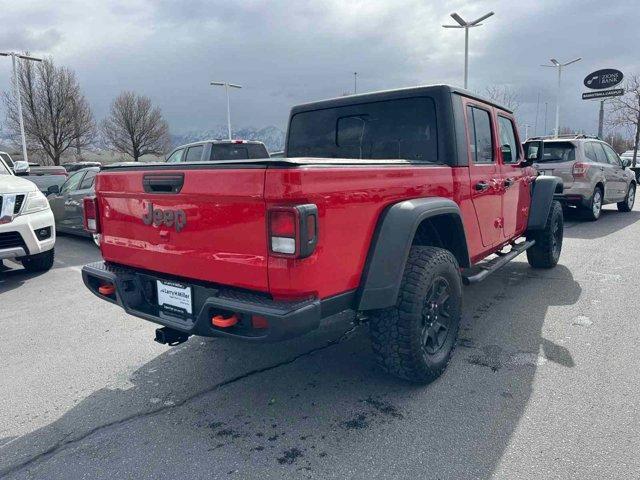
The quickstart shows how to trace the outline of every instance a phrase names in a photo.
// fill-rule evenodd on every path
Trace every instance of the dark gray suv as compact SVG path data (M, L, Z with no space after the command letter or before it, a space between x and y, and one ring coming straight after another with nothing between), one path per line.
M636 189L635 175L629 168L628 160L622 160L610 145L594 137L579 136L551 138L532 138L527 141L543 140L543 156L533 164L541 175L552 175L562 178L565 187L559 198L564 204L578 207L589 220L596 220L600 217L602 205L616 203L619 211L628 212L633 208Z

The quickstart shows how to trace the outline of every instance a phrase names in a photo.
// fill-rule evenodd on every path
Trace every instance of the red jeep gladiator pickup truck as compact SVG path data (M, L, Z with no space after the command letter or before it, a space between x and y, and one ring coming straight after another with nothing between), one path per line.
M563 190L558 177L538 176L531 166L534 157L543 154L541 141L528 150L533 158L526 158L511 111L458 88L440 85L363 94L296 106L291 110L284 158L103 167L96 179L96 197L85 198L85 226L97 236L104 261L83 267L84 284L98 297L121 306L130 314L163 325L156 332L157 342L179 344L191 335L234 337L247 340L280 340L315 330L324 318L350 309L368 320L376 360L384 370L411 381L426 383L440 376L455 348L461 314L462 284L477 282L524 251L532 267L549 268L557 264L563 239L563 211L553 194Z

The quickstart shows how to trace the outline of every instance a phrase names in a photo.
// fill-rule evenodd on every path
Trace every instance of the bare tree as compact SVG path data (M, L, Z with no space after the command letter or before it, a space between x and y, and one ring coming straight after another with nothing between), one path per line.
M118 152L126 154L138 161L141 156L148 154L162 155L170 148L169 127L163 116L159 107L153 107L150 98L143 96L139 96L132 92L124 91L112 103L109 115L103 120L101 128L104 139L107 146Z
M626 80L625 87L625 95L613 99L611 103L611 107L609 119L607 123L611 126L616 128L621 127L629 129L634 133L634 144L633 167L635 167L637 162L638 150L640 138L640 75L633 75Z
M520 104L519 94L510 87L506 85L496 85L492 86L486 87L485 94L488 98L514 112L517 110Z
M78 149L85 148L93 144L96 134L96 127L90 107L80 88L73 71L65 67L57 67L50 58L34 66L31 61L18 64L18 81L21 97L26 140L29 149L44 153L53 164L59 165L62 156L72 145ZM13 90L4 94L8 130L16 140L20 133L17 99Z

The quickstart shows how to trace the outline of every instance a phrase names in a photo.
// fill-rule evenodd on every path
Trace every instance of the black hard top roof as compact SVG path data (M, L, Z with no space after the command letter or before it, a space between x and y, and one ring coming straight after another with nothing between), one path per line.
M509 113L513 113L511 110L489 99L468 90L444 84L437 84L380 91L334 98L294 106L291 111L292 115L299 112L328 108L351 105L355 103L363 103L401 98L427 94L427 95L438 96L449 95L453 93L477 100L483 103L491 105Z

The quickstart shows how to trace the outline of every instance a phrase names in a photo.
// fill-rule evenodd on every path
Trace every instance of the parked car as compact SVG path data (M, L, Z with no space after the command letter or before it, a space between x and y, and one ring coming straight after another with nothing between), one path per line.
M207 161L217 161L247 159L254 159L269 158L269 154L263 142L242 140L208 140L180 146L174 149L169 155L167 159L167 163Z
M77 171L85 168L92 167L101 167L101 162L83 161L72 163L65 163L61 166L69 173Z
M49 188L48 200L55 219L56 230L63 233L67 233L84 236L92 236L83 227L83 201L84 197L94 194L94 182L96 174L100 171L100 167L89 167L72 173L60 188L54 185Z
M55 240L54 219L48 203L45 197L32 182L14 175L4 159L0 157L0 264L4 258L20 261L27 271L43 271L48 270L53 266Z
M620 158L610 145L594 137L579 135L570 137L548 138L540 138L543 142L543 156L533 165L541 175L553 175L562 179L564 186L564 192L556 197L566 205L577 207L588 219L596 221L600 216L602 205L617 203L618 211L627 212L633 208L636 190L636 177L629 168L629 162Z
M83 282L100 299L121 305L129 313L164 326L156 331L156 341L173 345L187 340L190 335L224 336L253 341L276 341L316 330L324 318L349 310L361 311L369 320L374 355L382 369L410 381L426 383L438 377L448 364L457 339L461 315L462 284L479 282L526 250L529 263L536 268L553 268L559 260L563 237L563 211L552 195L563 190L559 178L537 175L523 153L514 116L508 109L460 88L438 85L344 97L293 107L289 122L286 158L214 161L200 168L201 155L181 166L161 163L103 167L97 178L95 197L85 199L85 226L98 235L103 261L83 266ZM487 263L482 260L495 253L502 253Z
M46 195L50 187L56 185L59 187L66 181L68 173L63 166L42 166L21 161L17 161L14 166L14 173L19 176L25 177L34 183L42 193Z

